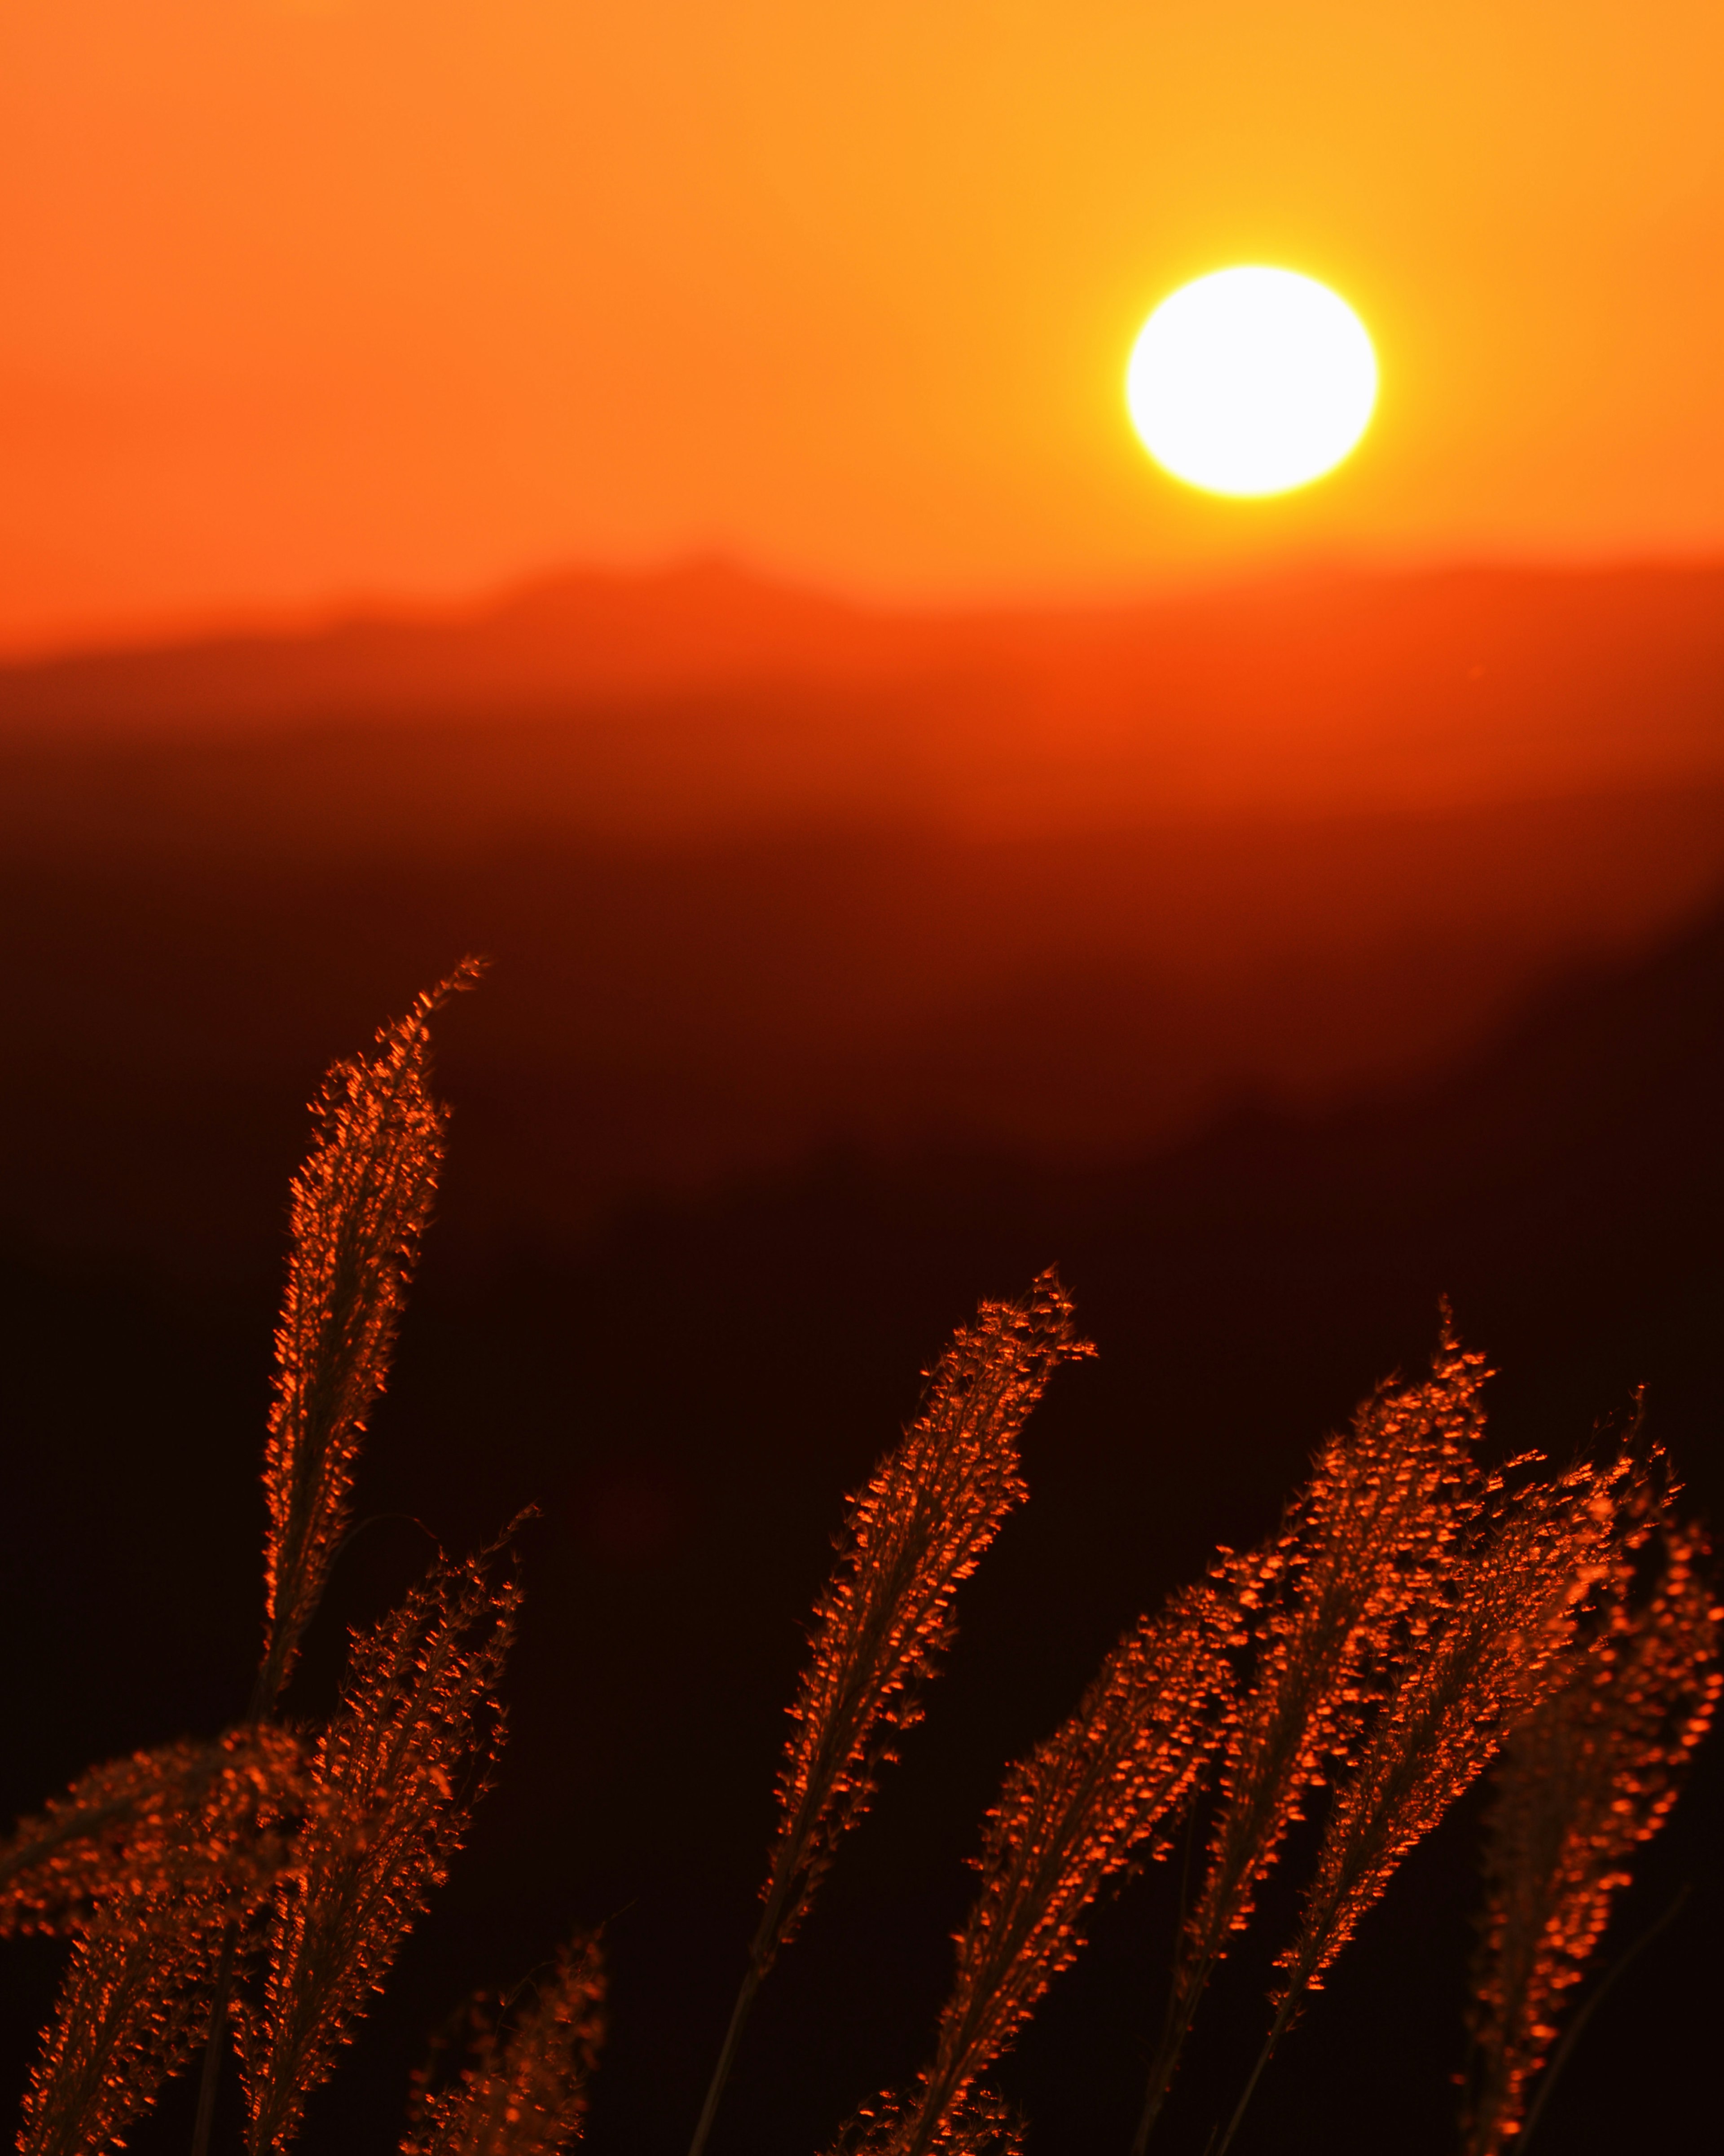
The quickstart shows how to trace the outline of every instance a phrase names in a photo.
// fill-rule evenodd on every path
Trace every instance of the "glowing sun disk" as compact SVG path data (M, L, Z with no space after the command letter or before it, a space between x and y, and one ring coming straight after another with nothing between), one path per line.
M1278 267L1241 266L1214 272L1178 290L1155 308L1137 340L1127 369L1126 397L1136 429L1152 458L1172 475L1206 491L1233 496L1263 496L1302 486L1333 469L1355 448L1377 401L1378 366L1371 340L1357 315L1337 295L1312 279Z

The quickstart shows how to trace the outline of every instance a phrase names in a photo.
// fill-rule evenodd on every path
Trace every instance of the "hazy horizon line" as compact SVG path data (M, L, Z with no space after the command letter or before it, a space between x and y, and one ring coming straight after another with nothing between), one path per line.
M580 584L647 587L706 573L880 622L970 620L993 616L1116 614L1307 583L1408 583L1465 576L1583 578L1644 573L1693 574L1724 568L1724 547L1703 551L1639 548L1569 554L1478 548L1387 560L1347 554L1216 565L1115 582L982 585L922 593L792 568L731 547L693 544L640 557L575 557L443 589L357 583L298 598L214 598L180 606L100 608L0 625L0 668L21 669L83 657L117 656L238 642L304 643L353 626L476 626L561 587Z

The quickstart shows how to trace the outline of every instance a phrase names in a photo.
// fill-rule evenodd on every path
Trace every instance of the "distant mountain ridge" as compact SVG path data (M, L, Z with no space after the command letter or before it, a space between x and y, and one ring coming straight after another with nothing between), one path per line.
M580 824L631 794L674 796L690 770L698 823L844 814L999 828L1070 827L1171 815L1422 807L1675 785L1724 778L1724 564L1584 570L1490 568L1292 578L1132 604L911 612L872 609L701 562L651 574L587 573L546 582L458 618L354 620L308 634L223 638L149 650L90 652L0 668L0 752L32 756L76 742L210 742L408 726L425 734L423 754L463 763L458 742L495 751L523 772L523 794L554 818L560 798Z
M13 1130L44 1132L42 1215L112 1209L150 1150L139 1132L186 1121L182 1187L152 1192L146 1212L185 1204L207 1131L300 1040L316 1041L298 1083L469 948L496 959L483 1005L488 1083L516 1105L496 1138L556 1219L588 1216L629 1190L685 1190L791 1164L836 1142L893 1150L938 1141L1067 1162L1138 1158L1240 1099L1316 1106L1455 1063L1552 978L1644 953L1724 896L1724 568L1311 579L1131 608L933 615L872 613L706 565L657 577L571 579L460 622L356 624L319 634L72 658L0 674L0 901L10 925L10 1040L0 1101Z

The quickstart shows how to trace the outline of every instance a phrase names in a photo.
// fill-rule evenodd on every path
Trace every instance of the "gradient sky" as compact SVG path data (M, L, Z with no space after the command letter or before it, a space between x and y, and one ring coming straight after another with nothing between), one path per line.
M1718 552L1724 543L1724 9L1711 0L0 0L0 638L14 644L101 624L377 594L454 593L571 561L629 562L708 548L840 588L918 597L1112 591L1290 557L1378 560ZM1203 501L1157 475L1131 437L1120 386L1131 336L1157 298L1194 273L1251 259L1285 262L1336 283L1373 327L1386 377L1378 424L1351 466L1303 495L1263 505Z

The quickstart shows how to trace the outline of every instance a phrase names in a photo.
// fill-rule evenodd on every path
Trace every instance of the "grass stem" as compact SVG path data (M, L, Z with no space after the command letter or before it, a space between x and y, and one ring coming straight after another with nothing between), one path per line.
M208 2156L224 2044L227 2018L235 1968L239 1934L239 1923L231 1921L226 1929L212 1996L210 2026L201 2067L192 2156Z
M690 2156L702 2156L764 1974L757 1958L752 1953L740 1986L726 2034L690 2144Z
M1225 2156L1238 2131L1261 2077L1290 2020L1300 1994L1291 1989L1283 2000L1234 2112L1215 2150L1215 2156Z
M1606 1972L1584 2003L1577 2010L1545 2073L1530 2107L1520 2137L1520 2148L1523 2152L1537 2125L1551 2092L1589 2019L1620 1976L1658 1937L1677 1919L1692 1893L1691 1882L1684 1884L1664 1912L1631 1943Z

